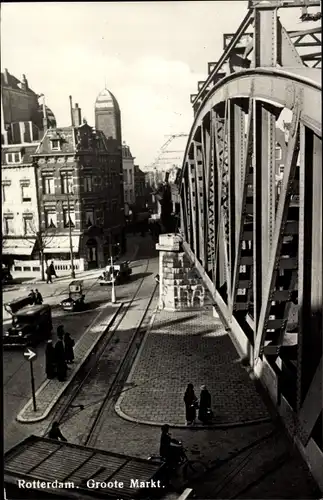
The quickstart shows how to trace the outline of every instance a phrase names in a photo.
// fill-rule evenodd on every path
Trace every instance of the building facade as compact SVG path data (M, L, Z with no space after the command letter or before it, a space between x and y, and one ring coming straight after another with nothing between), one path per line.
M61 261L70 261L71 248L69 235L71 230L73 255L76 270L86 270L106 265L110 256L111 246L117 243L124 245L124 215L122 178L120 174L120 151L109 149L109 143L102 131L96 130L89 126L84 119L81 124L81 110L76 106L73 110L73 126L48 129L34 156L37 167L37 176L40 210L40 228L45 237L44 252L48 260Z
M39 144L26 144L3 146L1 154L1 164L2 176L1 180L2 188L1 198L2 202L2 257L3 261L15 270L14 267L20 269L24 265L19 263L31 260L35 249L36 238L39 225L39 212L37 192L36 171L32 156L36 151ZM35 262L33 272L40 272L39 263ZM29 267L28 262L25 267Z
M27 79L24 74L21 81L11 74L6 68L1 75L1 145L29 143L40 140L46 127L56 126L56 122L55 117L50 109L46 106L44 102L40 104L38 100L41 96L35 93L29 86Z
M131 153L129 146L124 143L122 146L122 153L123 175L124 197L124 202L130 206L135 203L135 175L134 162L134 158Z
M143 209L144 208L148 207L149 196L150 194L146 187L145 177L145 173L140 169L138 165L134 165L134 181L135 187L134 185L135 193L135 201L137 206Z

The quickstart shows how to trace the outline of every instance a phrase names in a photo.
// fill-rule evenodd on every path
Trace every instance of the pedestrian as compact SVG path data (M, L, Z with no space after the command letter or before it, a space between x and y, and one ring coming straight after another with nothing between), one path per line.
M30 299L31 305L37 304L36 303L36 295L33 289L32 289L29 294L28 296Z
M52 283L52 278L51 271L50 267L47 267L46 272L47 279L46 281L47 285L48 283Z
M73 338L71 338L70 334L67 332L65 332L64 337L65 357L66 363L69 364L73 363L74 361L74 349L75 342Z
M48 434L48 437L55 440L67 442L67 440L62 434L59 427L59 423L58 422L54 422L52 425L52 427Z
M62 382L65 381L67 373L67 366L65 356L65 350L63 341L64 333L64 329L62 325L61 325L57 328L57 332L58 340L55 346L56 363L57 369L57 374L58 380Z
M211 401L211 395L204 384L201 387L200 399L199 408L198 418L203 424L207 424L211 419L212 418Z
M56 374L56 356L55 349L53 345L52 340L48 340L47 343L45 352L46 368L46 374L48 379L52 379L55 378Z
M185 390L184 400L186 412L186 419L187 425L191 425L195 423L196 414L196 410L198 406L198 401L195 394L193 384L189 383L187 387L186 392Z
M55 276L56 279L57 277L57 276L54 265L54 261L52 261L49 267L49 268L51 275L51 276Z
M170 425L166 424L161 427L160 448L160 455L169 465L174 466L181 461L184 457L184 451L181 443L177 440L172 438L169 432L169 426Z
M35 304L37 305L41 305L43 303L43 299L42 296L38 290L37 288L35 291Z

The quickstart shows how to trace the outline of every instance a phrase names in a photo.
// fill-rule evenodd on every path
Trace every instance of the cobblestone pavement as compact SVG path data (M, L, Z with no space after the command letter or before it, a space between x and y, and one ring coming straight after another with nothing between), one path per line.
M215 414L214 425L236 425L270 418L266 407L260 397L253 382L239 361L239 358L227 332L219 319L213 318L211 307L200 311L172 313L158 310L152 329L147 335L141 353L134 370L127 381L132 387L123 393L118 403L120 415L143 423L160 424L167 422L172 426L185 425L185 412L183 400L184 391L188 383L193 383L198 397L202 383L206 385L212 396L212 408Z
M280 427L278 423L268 422L224 429L214 428L210 429L178 428L171 429L172 436L183 441L189 459L202 461L209 469L205 475L195 482L189 480L187 485L179 476L172 482L180 493L186 485L194 489L196 499L252 498L257 499L279 499L283 498L304 499L315 499L322 498L308 470ZM156 427L123 420L115 412L112 405L103 420L99 435L95 443L90 443L93 447L144 458L159 453L160 430ZM78 417L82 419L82 411ZM75 429L78 425L74 420Z

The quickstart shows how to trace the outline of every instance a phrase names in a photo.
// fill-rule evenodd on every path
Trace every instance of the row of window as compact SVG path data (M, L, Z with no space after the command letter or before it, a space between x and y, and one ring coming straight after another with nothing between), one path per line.
M131 169L124 169L123 172L124 182L130 184L132 184L133 180L133 173Z
M18 201L16 198L16 192L10 194L10 184L2 184L2 202L7 202L13 199L13 195L14 196L15 202L18 203ZM21 201L24 202L31 202L32 198L31 193L31 186L27 183L20 186L21 190Z
M8 164L13 163L21 163L22 159L21 153L19 152L17 153L7 153L6 156L6 161Z
M23 215L23 234L25 235L36 236L37 230L34 220L33 215ZM15 229L14 216L10 214L3 217L3 233L6 235L12 235L16 233ZM45 211L45 222L46 228L57 228L57 214L54 210ZM73 210L63 209L63 219L64 227L75 227L75 213Z
M35 235L37 231L34 222L33 216L31 215L26 215L24 216L23 217L23 225L24 235ZM11 235L15 234L14 217L10 215L3 217L3 234L7 235Z
M73 178L71 174L61 174L61 189L63 194L72 193L73 191ZM53 176L47 175L43 175L43 190L44 194L55 194L55 181ZM88 175L83 177L83 182L84 192L94 192L94 179L92 175ZM102 179L101 177L97 177L97 183L101 183Z

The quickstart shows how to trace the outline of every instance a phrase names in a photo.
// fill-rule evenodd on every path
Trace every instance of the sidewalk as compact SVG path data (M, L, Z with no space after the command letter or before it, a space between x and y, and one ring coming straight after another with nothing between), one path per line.
M123 393L117 402L115 409L119 416L133 422L160 426L166 423L173 427L186 427L183 398L187 383L193 383L198 398L201 385L205 384L211 394L214 417L213 427L227 427L269 421L270 417L267 409L248 374L239 361L239 357L220 319L215 319L212 314L212 307L206 306L203 310L173 313L157 310L150 330L146 336L130 373ZM197 419L195 427L206 428Z
M102 273L105 268L97 268L92 270L77 272L75 272L75 279L84 280L89 280L94 278L98 278ZM25 287L29 289L31 285L44 284L45 282L38 278L33 278L20 284L14 285L8 285L5 291L9 291L20 290ZM122 255L120 256L120 260L125 260L134 261L138 253L139 248L138 244L131 245L131 239L129 242L127 251ZM63 282L69 283L72 279L69 272L64 275L54 279L53 283L58 283L56 282L65 283Z
M45 419L73 380L82 366L87 360L93 350L99 341L112 324L123 304L109 305L104 308L102 312L88 328L76 344L74 349L75 361L68 373L68 379L64 382L59 382L57 379L47 380L42 384L36 392L36 400L37 410L33 411L33 403L31 398L17 416L17 421L23 423L33 423L41 421Z

